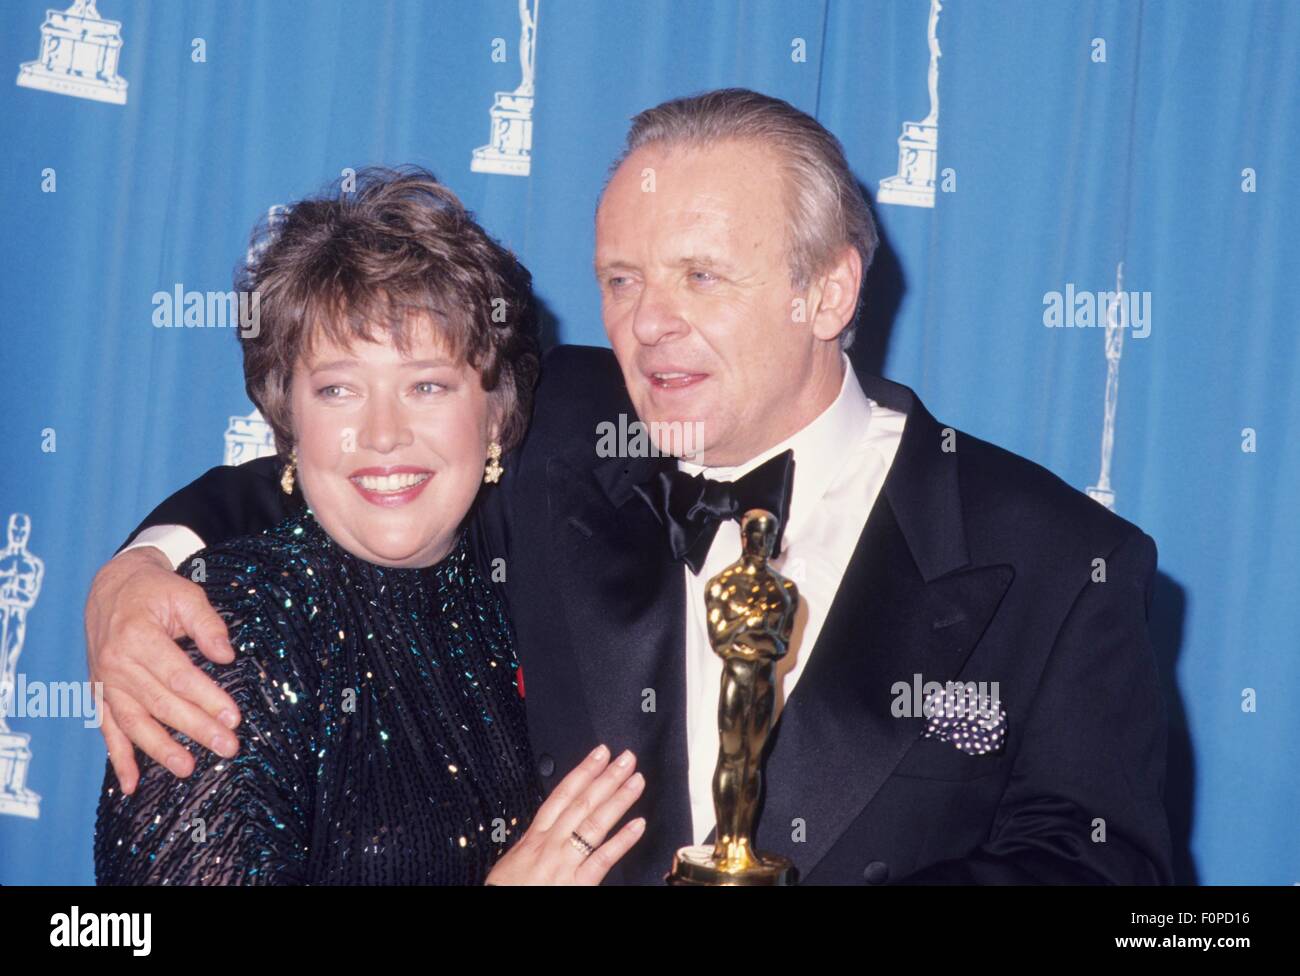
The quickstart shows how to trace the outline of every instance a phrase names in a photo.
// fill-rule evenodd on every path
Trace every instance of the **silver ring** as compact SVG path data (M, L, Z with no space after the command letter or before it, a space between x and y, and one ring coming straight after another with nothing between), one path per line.
M589 856L594 852L595 848L575 831L571 833L569 840L572 846L576 849L583 853L584 857Z

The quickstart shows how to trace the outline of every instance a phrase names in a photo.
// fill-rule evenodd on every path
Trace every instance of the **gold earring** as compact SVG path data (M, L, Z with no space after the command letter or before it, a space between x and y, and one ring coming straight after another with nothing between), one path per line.
M494 440L489 444L487 449L489 460L485 468L484 477L484 483L497 483L501 476L503 469L499 461L502 452L500 444Z
M290 458L282 473L280 484L282 491L287 495L292 495L294 488L294 471L296 463L296 448L291 454Z

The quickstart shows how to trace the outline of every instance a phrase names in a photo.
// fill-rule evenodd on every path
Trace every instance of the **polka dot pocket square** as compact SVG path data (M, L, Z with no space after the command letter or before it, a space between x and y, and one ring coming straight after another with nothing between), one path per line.
M1007 717L1000 700L984 694L967 694L962 685L954 684L946 688L932 692L924 698L923 713L928 721L922 737L948 742L964 753L974 756L1002 753L1005 745Z

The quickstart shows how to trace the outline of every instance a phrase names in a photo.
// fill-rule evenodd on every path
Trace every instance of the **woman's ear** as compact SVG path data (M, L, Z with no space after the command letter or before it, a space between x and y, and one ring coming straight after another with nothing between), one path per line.
M500 443L502 430L504 425L504 415L502 407L498 398L492 397L489 403L487 422L487 443L496 442Z

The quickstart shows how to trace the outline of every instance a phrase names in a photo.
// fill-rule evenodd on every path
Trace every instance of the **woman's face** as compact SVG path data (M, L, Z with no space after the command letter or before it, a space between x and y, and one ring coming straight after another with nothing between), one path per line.
M491 400L474 369L451 358L431 321L425 319L404 356L386 335L379 343L361 340L342 348L322 336L294 368L291 393L298 477L305 499L326 532L347 551L369 562L396 567L427 567L446 556L482 482L487 443L495 437L496 425Z

